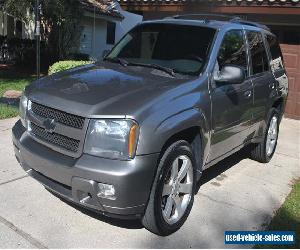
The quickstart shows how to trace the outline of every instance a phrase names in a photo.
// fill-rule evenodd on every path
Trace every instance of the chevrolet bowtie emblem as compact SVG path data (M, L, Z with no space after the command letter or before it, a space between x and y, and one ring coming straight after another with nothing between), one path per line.
M49 119L49 118L45 120L44 119L43 125L46 131L50 133L53 133L55 129L56 126L55 121L54 119Z

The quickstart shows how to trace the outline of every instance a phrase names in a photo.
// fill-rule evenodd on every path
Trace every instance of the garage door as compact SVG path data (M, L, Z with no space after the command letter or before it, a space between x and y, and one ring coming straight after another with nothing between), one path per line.
M298 44L294 45L286 44L281 44L281 48L282 50L285 63L285 67L286 67L289 79L289 94L287 102L287 104L285 112L285 117L287 117L295 119L300 119L300 45Z

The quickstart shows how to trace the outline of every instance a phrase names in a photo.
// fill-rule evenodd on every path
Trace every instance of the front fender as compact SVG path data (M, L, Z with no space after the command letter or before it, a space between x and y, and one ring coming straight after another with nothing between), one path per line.
M189 108L191 109L184 110L169 117L160 122L157 126L152 126L150 125L144 126L139 142L137 152L138 155L157 153L161 152L164 145L172 136L182 131L192 127L198 127L200 136L201 136L203 159L206 159L209 149L210 140L209 129L209 124L204 113L201 109L195 108Z

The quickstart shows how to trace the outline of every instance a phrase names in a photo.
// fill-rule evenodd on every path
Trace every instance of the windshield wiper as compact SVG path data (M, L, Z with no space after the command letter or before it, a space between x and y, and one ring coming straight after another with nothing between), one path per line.
M172 76L175 76L175 73L173 69L171 68L165 67L158 64L149 64L149 66L159 70L161 70L167 73Z
M125 67L127 67L129 64L129 62L122 58L114 57L115 58L106 57L102 60L112 62L114 63L118 63Z
M159 65L160 64L145 64L141 63L129 62L122 58L116 57L113 58L107 57L102 60L111 62L115 63L118 63L125 67L130 66L138 66L154 68L165 72L172 76L175 76L175 73L173 69Z
M175 76L175 73L173 69L171 68L165 67L158 64L148 64L138 63L134 63L130 62L129 65L139 66L152 68L160 70L165 72L172 76Z

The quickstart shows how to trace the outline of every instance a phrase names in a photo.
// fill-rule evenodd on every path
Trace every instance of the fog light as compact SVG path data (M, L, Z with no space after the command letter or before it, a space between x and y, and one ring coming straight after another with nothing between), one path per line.
M100 183L98 183L99 192L98 192L97 196L101 198L104 198L114 200L116 199L115 194L115 189L113 185L106 184Z

